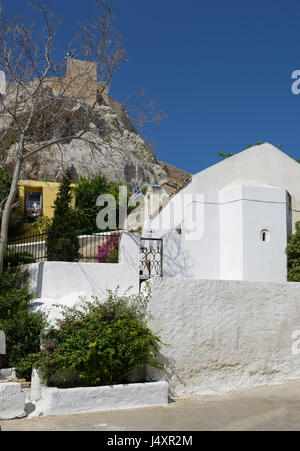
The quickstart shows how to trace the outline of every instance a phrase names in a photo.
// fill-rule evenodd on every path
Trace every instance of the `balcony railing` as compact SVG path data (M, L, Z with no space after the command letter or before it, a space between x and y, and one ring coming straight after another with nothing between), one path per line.
M77 261L92 263L118 263L119 253L119 245L120 233L115 233L110 232L98 234L78 236L79 251L79 257ZM53 258L48 258L48 252L47 245L49 234L46 233L42 234L34 234L17 237L9 241L6 252L6 258L15 260L18 254L24 254L30 259L35 262L39 262L53 260ZM59 252L55 251L55 255L57 255L57 261L73 261L72 257L67 255L62 251L60 258ZM51 236L52 242L63 238L68 239L68 234L57 234Z

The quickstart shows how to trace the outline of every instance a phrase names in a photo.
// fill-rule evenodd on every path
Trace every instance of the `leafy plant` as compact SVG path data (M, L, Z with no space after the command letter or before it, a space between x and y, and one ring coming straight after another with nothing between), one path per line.
M13 268L15 268L21 265L25 265L28 264L33 263L36 261L35 260L31 253L25 252L14 253L14 252L10 253L9 250L7 250L4 259L4 269Z
M77 185L74 190L76 201L76 213L78 218L80 231L81 233L88 234L98 231L96 223L96 218L100 208L96 206L96 201L99 195L109 193L109 185L105 176L100 174L93 178L80 177Z
M77 217L71 205L71 187L72 179L70 170L68 170L65 175L60 185L59 192L54 203L55 209L53 219L48 229L48 234L46 242L47 250L47 257L48 261L76 261L80 258L79 249L78 231L79 227Z
M118 256L119 244L120 234L116 233L114 233L108 236L107 235L107 240L102 245L98 246L98 253L96 257L95 258L96 261L100 263L118 263Z
M103 304L96 298L91 302L84 302L81 308L62 307L62 319L57 321L56 327L51 327L44 337L44 347L40 352L20 362L20 368L24 369L33 365L40 368L47 379L59 374L76 373L80 376L81 385L93 386L98 385L116 384L125 382L134 369L148 365L162 369L161 365L156 362L155 358L160 346L160 339L149 328L146 322L145 306L148 299L135 295L127 295L121 296L116 292L109 292L106 300Z
M95 177L88 178L84 177L80 177L77 185L74 190L76 201L76 213L79 221L80 233L86 234L90 234L101 231L106 231L109 229L99 230L96 223L96 218L102 207L96 206L97 198L102 194L109 194L113 195L116 201L116 219L119 224L119 205L120 201L119 196L119 189L121 185L117 183L112 183L107 180L105 176L99 174ZM129 211L133 210L129 207Z
M112 139L109 135L104 135L102 138L102 139L105 143L109 143L113 140Z
M223 159L226 159L234 155L233 153L228 153L218 152L218 155L221 157L223 157Z
M32 224L33 229L37 230L40 233L48 233L51 227L52 223L52 219L46 216L42 215L43 216L39 216Z
M288 273L288 281L300 282L300 221L296 223L296 233L290 236L288 240L288 244L286 252L287 253Z
M14 367L18 366L19 362L30 354L38 351L40 347L41 330L45 327L46 323L44 315L40 313L30 311L30 305L32 300L32 296L27 287L23 285L24 276L19 269L16 270L3 272L0 276L0 329L4 331L6 335L7 353L2 361L4 366ZM31 372L28 368L18 374L23 377L30 378Z

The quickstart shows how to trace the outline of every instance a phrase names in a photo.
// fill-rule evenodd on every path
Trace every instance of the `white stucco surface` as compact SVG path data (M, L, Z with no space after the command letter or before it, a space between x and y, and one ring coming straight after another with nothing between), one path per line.
M300 219L300 164L269 143L249 148L194 175L190 183L173 197L158 215L144 227L143 234L151 229L152 237L164 238L164 274L168 277L189 277L207 279L281 281L286 281L286 257L285 252L288 237L296 221ZM269 242L262 243L261 234L263 230L268 230ZM198 236L190 228L193 223L197 230ZM173 259L177 254L178 260Z
M300 219L300 165L294 160L276 147L269 143L265 143L261 145L254 146L220 162L200 172L193 177L194 187L195 191L204 193L207 202L213 200L214 194L229 185L236 185L249 186L250 180L252 186L263 187L275 187L287 190L292 198L292 220L293 224Z
M32 371L31 379L30 396L30 400L32 401L36 401L40 400L41 396L42 390L46 384L42 381L42 370L33 368Z
M26 416L25 410L25 394L21 390L21 385L18 383L0 383L0 420L5 420L17 418L21 418Z
M233 280L287 281L287 261L285 252L288 235L292 232L288 230L288 199L286 190L274 187L237 186L235 187L228 187L220 191L219 197L220 213L220 279ZM261 234L264 229L268 234L268 240L263 243Z
M164 377L170 384L171 393L176 396L187 396L191 394L205 394L215 392L226 392L232 389L267 384L283 383L290 379L300 379L300 353L296 355L292 352L293 339L292 334L300 330L300 283L255 282L158 278L151 279L152 297L148 307L153 318L150 325L155 333L159 333L164 344L161 350L160 360L165 366L164 376L155 370L148 370L148 376Z
M54 415L73 414L87 412L94 412L121 409L137 408L153 406L163 406L168 404L168 384L163 381L158 382L98 387L60 389L47 387L43 388L41 400L36 403L36 409L31 416L46 415Z
M119 254L119 263L114 264L96 263L43 262L29 265L30 283L30 288L35 296L33 307L36 310L41 310L48 313L50 322L57 318L59 309L53 306L55 304L65 305L71 307L80 305L83 298L88 298L95 296L102 298L107 294L107 290L114 290L118 288L120 293L124 293L131 286L131 293L138 293L139 289L139 262L140 240L138 234L127 233L123 233L121 239Z
M6 369L1 369L0 372L0 381L1 379L3 380L7 379L7 380L16 378L16 372L14 368L8 368Z

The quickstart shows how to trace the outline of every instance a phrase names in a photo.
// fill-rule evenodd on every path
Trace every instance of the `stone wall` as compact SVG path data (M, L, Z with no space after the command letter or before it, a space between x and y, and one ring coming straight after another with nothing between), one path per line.
M66 96L70 96L78 99L82 98L88 102L93 103L97 100L98 83L97 80L97 64L92 62L79 60L70 58L68 61L66 75L64 78L50 77L46 79L46 84L52 88L55 95L65 93ZM104 95L108 91L104 89Z

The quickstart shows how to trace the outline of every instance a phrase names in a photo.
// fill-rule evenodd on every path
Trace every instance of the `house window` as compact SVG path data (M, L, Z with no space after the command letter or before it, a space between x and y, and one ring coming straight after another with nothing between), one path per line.
M179 226L175 229L175 233L179 235L183 234L182 233L182 229L181 226Z
M270 240L270 235L268 230L267 229L263 229L261 232L261 241L264 242L269 242Z
M26 192L25 205L25 217L28 223L29 222L34 222L38 217L42 215L42 192Z

